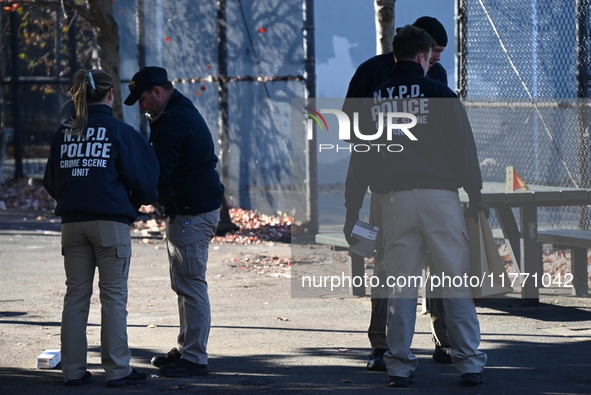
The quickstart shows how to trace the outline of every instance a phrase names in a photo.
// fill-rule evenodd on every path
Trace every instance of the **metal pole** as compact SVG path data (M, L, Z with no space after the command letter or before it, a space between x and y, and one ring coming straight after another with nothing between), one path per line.
M76 17L76 13L72 10L67 10L67 14L68 18L67 22L69 27L68 32L69 64L70 64L70 76L69 80L72 81L74 73L78 70L80 66L77 60L77 26L74 20ZM64 95L59 94L57 100L59 104L59 112L60 116L58 120L59 124L69 117L75 114L73 103L70 101L66 101L64 106ZM58 74L57 80L60 87L62 83Z
M70 9L68 12L69 20L68 41L70 56L71 77L73 78L73 75L80 67L77 60L77 26L74 22L74 18L76 18L76 13Z
M5 70L7 66L5 62L7 58L6 53L3 47L4 46L0 46L0 130L5 127L6 117L6 106L4 94ZM5 21L4 17L5 13L0 13L0 31L4 31L4 25ZM1 173L0 175L0 181L1 179ZM0 160L4 159L2 157Z
M591 98L591 49L589 46L591 43L591 28L589 18L591 18L591 0L577 0L577 37L578 59L577 66L578 98Z
M145 37L145 33L144 0L136 0L136 29L137 45L138 67L139 70L143 69L146 65ZM139 124L139 131L144 137L148 138L148 131L147 120L144 114L140 109Z
M306 192L306 218L307 224L303 227L306 234L314 234L318 233L319 226L318 219L318 188L317 165L317 141L314 133L314 137L306 142L306 178L305 182ZM314 0L304 0L303 8L303 35L304 43L305 71L304 76L306 91L306 99L315 98L316 94L315 50L314 41Z
M54 30L55 36L54 40L55 60L55 68L54 73L56 81L59 81L60 77L61 53L61 45L60 34L61 36L60 10L56 8L55 13L55 21ZM55 113L60 114L63 101L62 99L62 95L58 94L55 101ZM63 120L58 119L58 124Z
M229 172L230 162L229 153L230 145L229 147L228 108L228 86L227 81L228 71L227 48L227 25L226 0L217 0L218 42L218 91L219 115L218 122L219 130L220 160L220 175L222 183L227 187L229 184Z
M455 90L457 95L462 99L466 99L467 95L467 88L466 84L467 80L466 59L467 41L467 5L465 0L455 0L455 70L456 77Z
M577 12L577 46L578 50L577 69L577 95L580 100L588 100L591 96L591 23L589 19L591 16L591 0L577 0L576 10ZM586 188L591 185L589 166L589 151L591 147L589 139L589 129L591 122L591 117L588 109L582 106L578 111L578 151L579 187ZM582 206L579 224L580 229L587 229L591 228L591 214L589 206Z
M532 34L532 90L531 94L534 101L537 101L538 95L538 28L537 5L537 0L531 0ZM540 180L540 165L539 132L538 122L539 120L538 114L534 114L532 124L534 140L533 138L534 166L534 180L539 183Z
M19 21L18 14L15 10L10 13L11 37L11 55L12 67L11 74L12 96L13 133L13 143L15 163L15 171L14 178L19 179L23 177L23 161L22 132L20 110L20 103L18 91L19 83L19 64L18 59L19 48L18 37Z

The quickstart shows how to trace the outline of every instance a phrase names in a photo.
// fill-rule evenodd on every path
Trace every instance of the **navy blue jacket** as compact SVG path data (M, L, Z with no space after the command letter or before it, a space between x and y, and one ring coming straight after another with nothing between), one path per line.
M346 182L345 203L348 213L357 213L361 206L368 185L372 192L382 193L415 189L439 189L456 191L462 186L469 195L471 204L481 202L482 181L473 134L465 112L461 103L453 91L443 84L423 76L423 70L417 63L410 61L402 61L395 64L389 79L377 88L369 95L360 111L360 128L370 134L375 131L375 119L370 115L387 101L397 108L395 112L411 112L419 118L419 123L410 130L418 140L413 142L404 133L394 134L391 140L387 140L384 132L381 139L372 143L388 144L397 144L404 148L399 152L389 152L383 148L379 154L375 149L365 153L356 153L352 155ZM393 100L387 99L390 93L399 98Z
M388 80L395 64L393 52L389 52L383 54L377 55L363 62L357 69L349 84L346 96L347 99L358 99L365 98L376 88ZM446 71L440 63L437 62L432 65L427 74L429 78L447 85L448 81ZM345 100L342 110L349 115L358 110L357 107L361 100ZM352 133L352 139L348 141L353 143L358 142Z
M159 202L163 207L165 215L185 214L195 215L211 211L220 207L223 199L224 187L219 178L216 167L218 159L214 151L214 145L210 131L201 115L190 100L175 89L165 108L150 124L151 133L150 140L152 144L160 165L160 174L158 184L160 195Z
M43 186L57 202L55 214L62 217L62 223L98 220L108 220L131 224L137 217L137 210L141 204L152 204L158 199L157 184L159 168L157 160L148 141L131 126L112 117L112 108L103 104L88 106L88 123L84 133L86 138L64 133L69 129L62 125L55 133L45 171Z
M349 84L348 90L346 96L348 98L365 98L377 87L386 81L389 77L395 63L393 52L389 52L383 54L377 55L363 62L357 69ZM427 74L429 78L447 85L448 83L447 74L441 63L437 62L432 65Z

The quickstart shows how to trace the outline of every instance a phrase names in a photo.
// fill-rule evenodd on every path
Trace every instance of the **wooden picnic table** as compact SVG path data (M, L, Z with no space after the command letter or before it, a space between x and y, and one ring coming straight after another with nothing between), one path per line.
M489 207L495 210L505 238L509 241L517 264L521 264L521 272L529 277L522 286L522 306L537 306L539 302L539 290L543 273L543 267L538 245L538 228L537 211L538 207L555 206L582 206L591 204L591 189L545 186L528 184L529 190L512 192L507 192L505 183L485 182L482 189L483 200ZM464 203L468 203L468 195L460 189L460 200ZM513 212L513 208L519 208L519 227ZM523 249L519 240L523 238Z

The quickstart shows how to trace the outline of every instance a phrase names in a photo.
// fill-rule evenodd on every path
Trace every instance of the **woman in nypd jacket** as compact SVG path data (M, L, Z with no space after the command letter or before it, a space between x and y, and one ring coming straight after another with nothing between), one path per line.
M91 382L91 374L87 369L87 343L86 332L95 268L98 268L101 306L101 357L106 376L106 385L113 388L145 382L147 375L129 367L131 355L127 339L127 319L128 276L131 253L130 225L136 218L139 205L153 203L158 199L157 185L159 170L157 159L148 141L132 127L114 118L112 114L114 87L111 77L101 70L79 71L74 76L70 95L76 111L75 116L60 126L53 139L44 177L44 187L57 202L55 214L62 217L62 247L67 285L62 316L61 345L63 375L67 386L76 386Z

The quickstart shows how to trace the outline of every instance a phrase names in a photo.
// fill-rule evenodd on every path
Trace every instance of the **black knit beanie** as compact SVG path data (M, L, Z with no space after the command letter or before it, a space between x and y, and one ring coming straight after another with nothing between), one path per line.
M438 46L446 47L448 42L448 37L446 33L445 29L441 23L435 18L426 16L424 16L417 19L413 24L413 26L420 28L426 31L436 42Z

